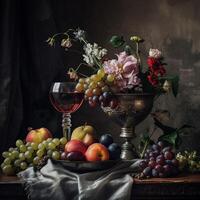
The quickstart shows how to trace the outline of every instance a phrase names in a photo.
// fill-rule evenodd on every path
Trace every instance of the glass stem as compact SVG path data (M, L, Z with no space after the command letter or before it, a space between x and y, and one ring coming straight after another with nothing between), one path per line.
M69 141L71 137L71 125L72 127L71 121L71 117L70 113L63 113L62 118L62 123L63 133L63 137L66 137L67 139L67 141Z

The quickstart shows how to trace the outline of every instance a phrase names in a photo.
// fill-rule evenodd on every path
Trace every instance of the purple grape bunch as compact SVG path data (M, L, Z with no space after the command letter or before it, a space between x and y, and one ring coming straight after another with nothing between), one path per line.
M170 146L164 146L164 142L160 141L151 146L147 149L144 155L144 160L140 162L141 173L140 176L142 178L158 177L162 178L165 177L169 177L176 176L178 173L178 169L179 163L177 159L175 157L175 153L173 152L173 148Z

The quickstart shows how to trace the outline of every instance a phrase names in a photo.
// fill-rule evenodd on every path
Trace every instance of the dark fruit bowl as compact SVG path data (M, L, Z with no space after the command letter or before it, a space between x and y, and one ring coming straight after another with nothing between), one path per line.
M115 160L99 161L93 162L81 161L77 161L59 160L53 160L52 158L52 162L55 164L59 164L61 165L68 170L75 172L83 173L95 171L102 170L106 170L113 167L114 166L122 160Z

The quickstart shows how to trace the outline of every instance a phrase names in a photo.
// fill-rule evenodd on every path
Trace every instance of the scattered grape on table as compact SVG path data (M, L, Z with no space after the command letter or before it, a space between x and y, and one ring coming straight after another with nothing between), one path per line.
M164 143L161 141L157 142L159 143L154 144L147 149L145 154L144 155L144 160L140 162L141 173L139 177L142 178L159 177L161 178L166 177L170 177L175 176L178 174L179 170L179 162L176 158L172 148L171 146L164 146Z
M200 158L197 154L197 151L186 151L182 152L179 152L176 156L176 158L179 162L179 168L181 171L185 171L193 173L199 173L200 171Z

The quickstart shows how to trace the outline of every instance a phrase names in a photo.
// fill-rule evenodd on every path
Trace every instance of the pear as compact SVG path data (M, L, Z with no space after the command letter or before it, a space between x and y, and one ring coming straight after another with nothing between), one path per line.
M80 126L74 129L71 136L71 140L79 140L81 141L88 146L94 142L95 141L94 134L95 131L93 127L89 125L82 125L84 126Z

